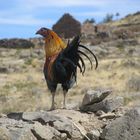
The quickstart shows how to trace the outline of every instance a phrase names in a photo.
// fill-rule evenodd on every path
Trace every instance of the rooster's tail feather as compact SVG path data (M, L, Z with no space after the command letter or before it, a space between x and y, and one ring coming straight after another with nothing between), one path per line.
M82 57L80 56L82 55L86 57L89 61L91 65L91 69L93 68L93 64L91 58L80 49L80 48L84 49L90 53L94 58L96 62L95 70L98 66L98 61L96 55L89 49L85 46L80 44L80 36L76 36L69 44L69 40L68 43L67 48L63 50L65 51L62 52L63 58L63 60L68 62L68 63L72 65L74 71L72 72L75 73L75 68L77 67L79 68L81 73L84 74L86 69L86 66Z

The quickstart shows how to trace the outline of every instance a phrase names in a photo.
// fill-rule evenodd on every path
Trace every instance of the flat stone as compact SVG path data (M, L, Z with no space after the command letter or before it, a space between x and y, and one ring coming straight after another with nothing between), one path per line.
M17 120L21 120L22 118L22 114L24 113L20 112L16 113L18 112L13 112L6 115L8 116L6 117Z
M83 99L82 106L87 105L89 105L100 102L106 98L109 94L111 94L112 91L111 90L97 91L92 90L88 90Z
M37 139L46 140L50 140L54 139L57 140L61 140L61 136L60 132L59 132L55 129L53 127L42 125L38 122L35 122L34 126L33 124L32 132Z
M80 107L80 110L88 112L86 111L94 112L98 112L96 111L101 110L107 113L107 112L111 112L115 110L124 104L124 98L122 97L116 97L114 98L106 99L98 103L95 103L91 105L85 105Z
M62 133L66 133L68 138L72 139L73 140L79 139L79 140L83 138L83 137L79 131L73 124L71 120L65 117L61 116L54 115L50 112L24 112L22 118L24 119L22 120L31 121L37 121L41 123L43 125L48 125L55 128L57 130Z
M101 119L105 119L103 118L108 119L112 119L116 117L115 113L109 112L104 114L103 114L98 118Z
M38 140L36 138L31 131L31 127L25 126L27 127L21 128L17 128L15 127L11 128L13 127L9 128L9 130L11 136L11 140Z
M53 115L47 112L24 112L22 116L22 119L28 121L38 121L45 124L51 122L53 122L59 119L60 119L60 117Z
M56 129L62 133L66 133L68 138L72 139L73 140L83 139L83 137L79 130L78 129L72 122L73 121L68 120L70 119L65 118L65 119L58 120L53 123L55 129Z

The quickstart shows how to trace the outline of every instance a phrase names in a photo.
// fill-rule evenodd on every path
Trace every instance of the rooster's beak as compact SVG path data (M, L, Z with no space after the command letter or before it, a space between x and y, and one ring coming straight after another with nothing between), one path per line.
M39 30L34 34L40 34L40 30Z

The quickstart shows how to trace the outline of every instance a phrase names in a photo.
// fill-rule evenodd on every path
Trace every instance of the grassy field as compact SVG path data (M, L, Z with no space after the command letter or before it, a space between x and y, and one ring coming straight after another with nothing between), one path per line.
M0 73L0 113L7 113L13 111L29 111L42 110L46 110L50 108L51 100L51 95L48 90L46 84L42 70L44 61L44 56L42 53L42 57L28 57L24 59L19 57L24 50L14 50L14 54L9 54L10 50L6 52L8 56L2 56L1 54L0 61L9 69L10 65L13 65L10 67L18 67L17 71L8 72L4 73ZM101 89L111 89L113 92L111 96L123 96L125 99L125 105L129 106L139 104L140 96L138 93L140 88L138 87L140 83L133 84L133 82L140 82L140 72L139 68L140 57L128 57L128 56L121 58L117 57L105 57L105 59L99 59L99 66L97 70L91 70L89 64L87 60L85 60L87 65L87 70L83 77L78 70L78 78L77 83L69 92L67 97L68 105L80 104L85 93L86 89L92 89L96 90ZM58 86L56 97L56 103L59 109L62 106L63 96L60 86ZM137 96L135 99L135 94Z

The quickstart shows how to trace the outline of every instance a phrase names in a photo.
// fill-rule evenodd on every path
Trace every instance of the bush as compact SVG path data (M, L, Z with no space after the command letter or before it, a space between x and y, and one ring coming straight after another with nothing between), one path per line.
M103 23L107 23L113 21L113 14L107 14L103 20Z
M94 18L90 18L92 19L87 19L84 21L84 25L86 23L91 23L92 24L96 22Z
M124 46L123 42L118 42L118 44L116 46L118 49L123 50L125 46Z
M31 41L24 39L1 39L0 42L0 47L7 48L29 48L34 47L34 45Z
M136 75L133 75L128 81L126 84L126 88L130 91L140 91L140 76Z

